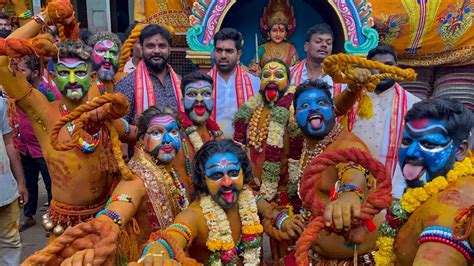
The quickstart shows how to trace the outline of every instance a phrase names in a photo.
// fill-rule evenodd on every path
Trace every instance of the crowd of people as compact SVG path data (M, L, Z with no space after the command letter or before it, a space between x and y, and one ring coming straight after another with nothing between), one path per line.
M0 147L0 265L20 265L21 242L19 232L37 224L34 218L38 207L38 181L40 172L48 194L47 211L41 222L49 238L48 245L25 260L23 265L122 265L126 264L163 265L193 264L228 265L471 265L474 258L472 220L474 215L473 114L458 101L440 98L421 100L404 89L395 78L412 72L398 68L397 55L391 47L381 45L371 50L358 66L351 67L349 72L331 76L326 73L348 57L332 57L335 36L329 24L318 24L308 29L303 44L307 57L300 60L293 45L278 46L291 31L291 22L276 16L264 22L270 44L261 46L259 62L247 67L240 63L243 39L240 32L232 28L222 28L214 35L213 66L207 73L201 69L180 77L169 63L173 35L164 25L133 24L124 43L114 32L80 33L71 5L50 5L39 14L24 19L19 28L13 30L8 17L0 17L0 84L4 93L0 105L1 130ZM286 54L275 53L275 47L282 47ZM25 218L20 223L21 206Z

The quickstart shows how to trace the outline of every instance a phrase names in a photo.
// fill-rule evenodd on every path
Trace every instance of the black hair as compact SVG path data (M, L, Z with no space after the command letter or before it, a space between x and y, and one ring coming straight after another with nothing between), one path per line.
M211 89L213 89L213 81L212 77L205 73L198 71L194 71L184 76L181 81L181 89L183 96L185 93L185 87L191 83L198 81L205 81L211 84Z
M272 58L265 62L264 68L268 63L275 62L276 62L285 66L285 72L286 70L288 80L290 81L291 77L290 78L291 72L290 74L290 69L286 63L282 60L276 58Z
M63 42L58 43L58 56L54 56L52 57L53 61L53 63L57 64L58 62L58 58L78 58L87 62L90 63L90 60L92 52L92 48L81 41L79 40L68 39Z
M387 54L392 55L396 63L398 62L397 54L396 53L393 47L386 45L379 45L368 52L367 57L367 59L371 60L372 59L377 55L382 55Z
M192 163L193 169L192 180L195 186L196 190L199 194L208 194L209 192L205 180L205 165L208 159L213 155L219 153L231 153L235 155L240 163L243 172L244 178L244 184L248 184L253 176L253 173L251 163L245 151L236 143L233 140L226 139L222 140L212 140L207 142L198 150L194 156Z
M233 28L224 28L220 30L214 35L214 46L217 42L218 41L233 40L235 44L235 46L237 50L238 51L242 49L242 45L243 39L242 35L240 32Z
M27 55L22 58L24 61L26 65L29 70L34 71L36 70L40 72L38 73L41 73L41 66L40 59L38 56L34 55Z
M454 142L458 144L467 139L473 126L472 112L466 108L463 104L455 100L443 98L431 98L433 99L424 100L414 104L410 110L406 114L405 119L405 123L418 119L431 119L440 120L446 122L447 126L448 135L453 138Z
M296 107L296 103L299 97L303 92L311 90L322 90L330 100L331 104L333 104L331 92L331 88L332 88L329 84L320 79L308 79L297 87L293 97L293 104L295 109Z
M313 34L319 33L320 34L330 34L334 40L334 33L332 29L329 25L325 23L320 23L322 24L317 24L313 26L307 30L305 38L305 42L310 42L311 38L312 38Z
M176 111L170 108L162 106L155 105L150 107L142 113L138 119L138 124L137 122L138 130L137 137L140 137L145 134L149 126L150 121L155 117L162 116L170 116L175 119L176 122L178 126L178 128L181 128L181 122L178 116Z
M9 20L10 24L11 23L11 19L6 13L0 12L0 19Z
M145 39L146 39L158 34L168 42L168 45L171 45L172 37L170 32L165 28L159 25L155 24L149 24L141 30L140 36L139 39L140 44L143 45Z

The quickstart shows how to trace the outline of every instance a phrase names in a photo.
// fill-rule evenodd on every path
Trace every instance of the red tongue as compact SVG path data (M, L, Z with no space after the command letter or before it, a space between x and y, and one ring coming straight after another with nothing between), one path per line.
M195 113L200 116L202 116L205 112L206 111L204 106L200 105L199 106L195 106Z
M265 91L266 95L266 96L269 101L273 101L276 97L278 93L277 90L273 89L269 89Z
M223 195L225 199L228 203L231 203L233 200L233 193L232 191L230 192L224 192Z
M419 178L420 174L423 170L424 167L423 166L408 164L408 163L404 165L403 172L404 178L411 181L416 179Z
M318 130L319 129L322 127L322 119L316 118L315 119L311 119L310 122L312 129Z

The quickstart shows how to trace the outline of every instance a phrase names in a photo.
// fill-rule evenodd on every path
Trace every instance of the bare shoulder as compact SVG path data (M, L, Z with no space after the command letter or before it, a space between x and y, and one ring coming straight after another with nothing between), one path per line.
M336 149L342 149L357 148L363 151L371 153L370 152L370 151L364 142L358 137L350 132L346 130L342 130L341 134L335 143Z

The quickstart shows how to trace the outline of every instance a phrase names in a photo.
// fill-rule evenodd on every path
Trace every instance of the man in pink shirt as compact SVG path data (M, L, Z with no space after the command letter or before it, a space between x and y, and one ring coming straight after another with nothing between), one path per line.
M19 116L19 149L29 195L31 195L29 202L25 205L24 212L25 219L20 226L20 232L36 224L34 217L37 211L38 191L38 181L39 173L41 173L48 196L48 205L51 200L51 180L46 163L43 157L42 151L34 132L30 122L24 113L18 107L17 112ZM15 66L24 74L26 78L33 86L39 90L51 101L58 99L59 93L55 87L47 83L41 72L40 58L33 55L23 57Z

